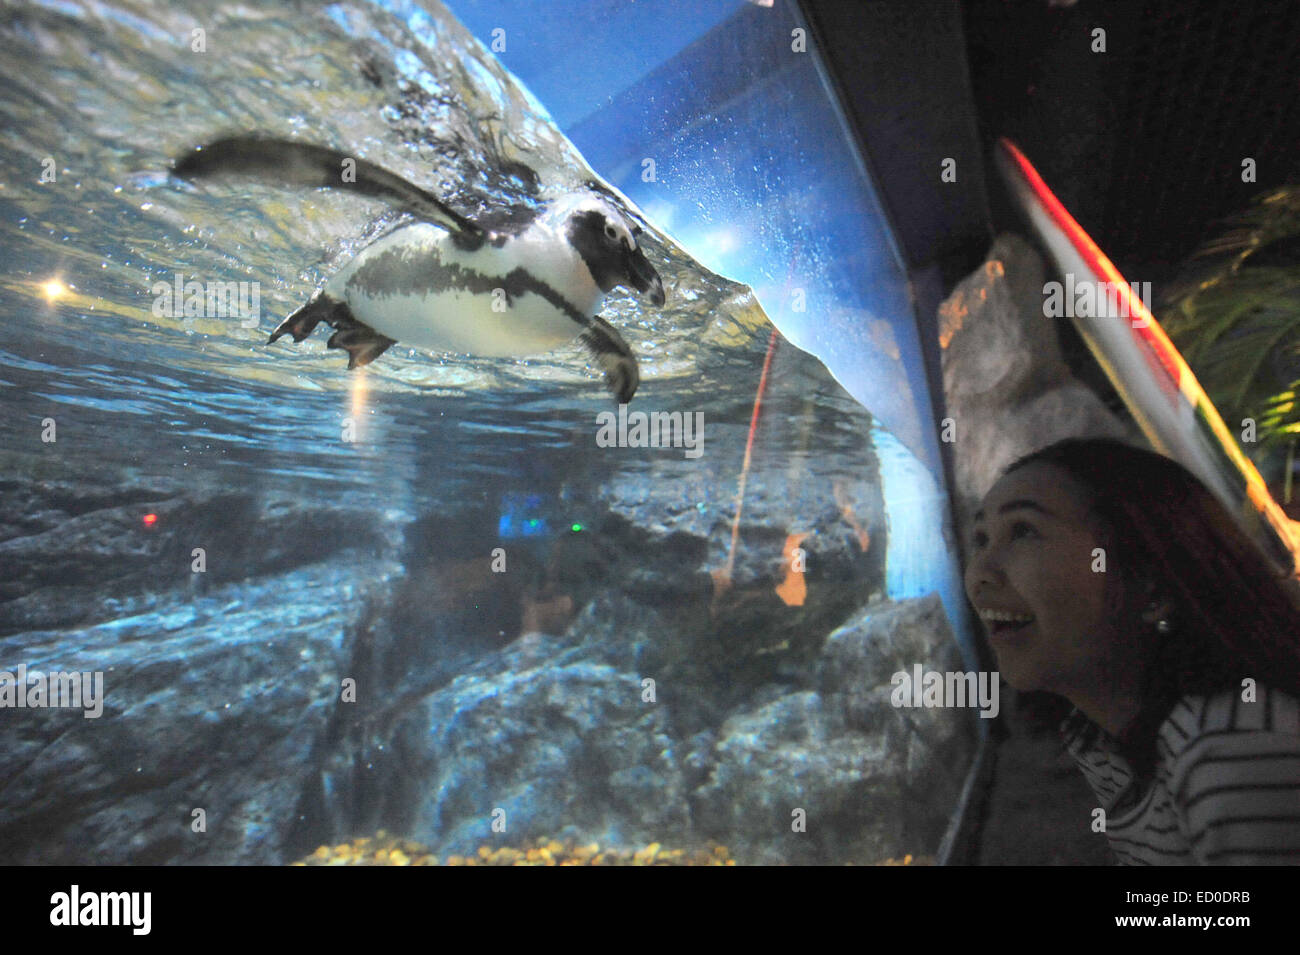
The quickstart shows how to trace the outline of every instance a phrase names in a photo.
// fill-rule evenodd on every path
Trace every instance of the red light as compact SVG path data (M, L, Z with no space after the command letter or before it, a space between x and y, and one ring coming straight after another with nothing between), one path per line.
M157 515L153 513L149 513L143 516L143 522L147 527L151 527L157 522Z

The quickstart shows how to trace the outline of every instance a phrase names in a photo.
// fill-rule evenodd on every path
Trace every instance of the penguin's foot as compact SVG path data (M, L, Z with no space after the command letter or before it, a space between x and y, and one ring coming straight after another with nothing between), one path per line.
M349 354L348 370L363 366L371 362L396 342L392 339L382 335L362 323L354 322L337 330L327 342L327 347L347 350Z
M637 390L639 383L639 372L637 360L627 344L615 328L599 316L593 316L589 325L578 338L604 372L606 386L621 404L629 402Z
M349 354L349 370L368 364L396 342L356 320L347 304L319 293L300 309L285 319L271 335L268 344L276 341L285 334L291 335L295 342L301 343L323 321L337 330L326 343L328 348L346 350Z

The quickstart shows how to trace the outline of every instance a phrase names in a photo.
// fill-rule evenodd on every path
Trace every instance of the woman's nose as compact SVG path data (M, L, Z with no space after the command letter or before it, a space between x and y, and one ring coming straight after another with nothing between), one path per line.
M965 578L968 594L973 595L981 584L991 587L995 587L999 585L1001 574L1001 569L997 559L991 548L987 546L981 549L972 548L968 556Z

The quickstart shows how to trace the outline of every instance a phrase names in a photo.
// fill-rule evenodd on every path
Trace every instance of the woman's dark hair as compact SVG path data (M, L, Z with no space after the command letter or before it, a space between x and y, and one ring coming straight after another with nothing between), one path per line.
M1065 439L1018 459L1007 469L1008 473L1031 463L1048 463L1063 469L1088 492L1087 515L1105 555L1107 612L1122 634L1142 632L1142 610L1154 599L1166 599L1174 605L1168 634L1149 628L1150 649L1144 656L1141 711L1118 743L1140 776L1149 777L1156 762L1155 742L1158 728L1182 695L1204 695L1229 689L1239 692L1245 677L1300 699L1300 605L1214 495L1184 467L1165 456L1112 439Z

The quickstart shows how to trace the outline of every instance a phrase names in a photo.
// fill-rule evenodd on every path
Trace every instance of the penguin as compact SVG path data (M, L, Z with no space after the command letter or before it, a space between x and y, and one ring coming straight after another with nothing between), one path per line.
M604 373L605 383L621 405L630 401L640 383L636 357L617 330L597 314L606 295L619 285L644 293L655 307L666 302L662 281L637 241L643 230L595 188L571 194L539 210L515 210L509 224L490 230L466 218L423 189L382 167L327 147L257 136L236 136L196 148L175 161L172 172L181 179L196 180L224 174L249 175L287 186L338 188L380 199L420 220L391 231L363 249L271 333L268 345L287 335L302 343L322 321L334 329L326 347L348 351L348 369L367 365L398 341L415 347L485 356L523 356L548 351L578 338Z

